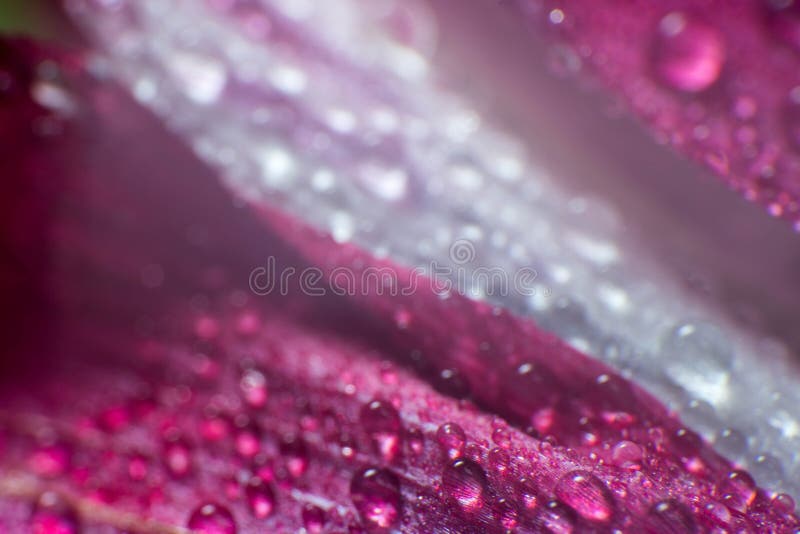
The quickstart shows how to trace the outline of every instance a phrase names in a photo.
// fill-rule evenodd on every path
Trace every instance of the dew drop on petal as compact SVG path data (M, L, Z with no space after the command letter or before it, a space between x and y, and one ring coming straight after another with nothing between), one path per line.
M390 403L380 400L374 400L363 406L360 415L360 422L369 435L377 451L386 462L390 462L396 459L401 450L403 429L399 413Z
M198 534L236 534L236 524L230 511L226 508L220 505L213 503L206 503L197 508L191 515L187 523L187 527Z
M466 439L465 433L461 427L454 423L445 423L438 428L436 436L437 440L442 451L449 459L453 460L459 458L463 455Z
M679 502L671 499L655 502L649 510L646 516L644 524L644 530L646 534L676 534L693 533L697 532L697 526L694 518L691 512L686 506Z
M167 443L164 450L164 462L167 468L172 475L179 477L186 475L191 468L191 453L187 444L180 440Z
M308 452L304 442L298 437L288 437L281 442L280 451L286 468L289 474L293 478L298 478L305 472L308 466Z
M737 470L730 473L720 486L720 492L731 497L725 502L732 504L734 508L744 511L752 504L756 497L757 493L757 487L755 482L749 474L743 471Z
M529 510L533 510L539 505L539 498L536 484L531 480L527 478L521 478L517 484L517 492L521 505Z
M684 12L676 11L667 14L659 21L654 50L654 67L657 74L662 81L674 89L689 93L696 93L707 89L715 83L719 77L725 60L725 44L721 34L717 29L692 15Z
M612 460L615 465L632 470L637 470L641 468L641 463L643 456L642 448L637 444L630 441L624 440L617 443L612 449Z
M725 527L729 525L731 521L731 513L726 506L718 502L709 502L704 507L702 512L703 514L711 524L721 527Z
M508 475L511 464L510 454L504 449L499 447L495 447L489 451L487 459L488 465L495 475L501 478Z
M795 502L793 498L787 494L783 493L780 493L774 496L772 500L772 505L775 510L782 514L787 515L792 514L795 509Z
M540 522L547 528L546 532L550 532L554 534L572 534L577 532L575 529L577 522L573 511L557 501L550 501L544 506L540 512Z
M442 477L442 482L445 493L459 505L464 511L474 511L484 506L484 495L487 483L485 471L476 463L466 459L458 459L445 467Z
M318 534L322 532L325 526L326 520L326 516L325 511L318 507L310 504L303 507L301 514L303 523L308 534Z
M253 369L248 369L243 374L240 381L240 386L244 399L249 406L256 408L261 408L266 404L268 397L268 391L265 377L260 371Z
M251 458L258 454L261 448L260 433L258 429L251 424L238 429L235 434L234 443L236 452L243 458Z
M388 532L390 528L398 523L401 517L401 508L402 502L397 475L386 469L370 468L359 472L352 479L350 487L351 499L356 509L362 518L369 532Z
M587 471L577 470L566 474L561 478L556 487L555 492L556 497L584 518L591 521L604 522L610 520L613 513L613 498L607 487L597 478Z
M275 498L274 493L271 487L259 477L253 477L247 482L246 493L247 500L251 511L256 518L262 519L270 516L275 506Z
M506 499L500 499L495 505L495 516L502 527L508 531L513 532L519 521L519 512L516 506L510 501Z
M75 511L60 497L56 494L51 492L46 492L40 496L35 506L30 519L30 531L34 534L77 534L80 530L80 525Z
M54 444L37 448L31 455L28 462L31 471L42 477L56 477L64 473L69 467L71 456L69 448L65 445L61 444Z
M132 481L140 481L145 479L148 473L149 467L147 459L141 455L135 455L128 460L128 474Z

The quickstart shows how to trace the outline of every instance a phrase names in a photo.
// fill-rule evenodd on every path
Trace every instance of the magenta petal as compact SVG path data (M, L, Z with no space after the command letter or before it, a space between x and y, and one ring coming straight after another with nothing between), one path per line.
M215 176L116 87L82 67L83 58L5 42L0 57L14 84L0 103L3 155L10 164L8 206L2 238L13 254L2 266L4 284L16 288L8 309L28 308L8 337L17 341L1 396L0 525L11 531L70 532L99 532L104 524L126 531L171 532L186 526L205 533L281 531L349 532L522 532L687 531L716 528L787 531L799 525L787 506L776 504L639 388L530 323L484 305L422 285L413 295L394 299L365 284L355 286L356 298L337 296L335 266L345 266L357 275L370 267L388 267L406 282L413 273L328 239L280 213L245 209L220 186ZM319 267L327 296L307 295L294 286L284 295L254 296L248 283L251 271L270 256L279 267Z
M733 2L637 1L633 2L568 0L556 2L516 0L511 4L539 26L549 26L570 45L564 53L573 63L584 64L648 124L659 142L670 146L701 163L748 200L760 203L773 216L786 218L800 232L800 90L797 73L800 68L800 19L796 3L761 1Z

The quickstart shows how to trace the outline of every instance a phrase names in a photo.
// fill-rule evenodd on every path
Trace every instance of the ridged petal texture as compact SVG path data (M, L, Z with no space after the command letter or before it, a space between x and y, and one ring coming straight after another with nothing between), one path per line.
M277 206L333 237L447 282L445 288L535 319L538 324L639 382L772 491L799 494L800 394L797 368L784 344L739 327L726 312L704 302L698 292L645 254L620 221L620 215L603 202L574 195L530 155L526 144L482 115L478 106L457 96L440 82L434 57L438 20L419 3L406 2L214 1L97 2L67 1L69 11L103 51L97 66L126 84L137 100L154 111L193 148L200 158L217 169L238 199L252 207ZM732 97L711 98L701 106L693 95L708 90L699 78L687 80L684 88L663 88L663 82L648 82L640 94L655 117L674 117L664 131L682 131L690 150L703 145L705 161L725 160L733 182L746 188L737 169L750 152L733 150L733 122L744 121L742 128L779 118L759 96L779 86L754 73L734 95L752 99L759 112L746 119L726 112L723 124L718 107L732 105ZM657 21L639 24L638 10L613 3L614 8L589 7L574 13L527 2L525 14L539 13L550 24L571 28L578 43L614 29L615 40L590 57L613 76L632 55L644 53L644 39L660 39ZM697 70L712 69L712 61L728 57L725 69L750 73L756 62L739 67L734 43L723 52L711 46ZM619 80L637 87L646 70L641 57L631 72L619 73ZM773 166L781 195L790 194L792 173ZM775 55L774 75L784 80L790 51ZM559 49L559 63L569 68L583 47L573 53ZM794 157L780 141L777 152L790 168ZM741 49L762 50L747 32ZM701 128L690 120L697 115L714 120ZM745 17L726 17L726 24L737 27ZM673 24L693 25L683 14ZM697 40L714 30L697 28ZM637 31L623 31L623 21ZM264 257L252 269L264 268ZM311 251L312 262L323 261Z
M1 400L0 526L10 532L64 533L127 532L231 534L237 532L606 532L617 529L639 532L696 532L724 528L744 532L790 532L799 525L789 496L770 497L639 388L525 320L454 293L444 299L436 287L421 289L399 301L359 282L358 299L339 294L341 268L393 267L401 284L414 274L347 244L339 244L275 208L242 203L188 149L106 77L95 60L40 49L24 42L3 42L0 54L5 79L0 107L3 159L11 170L3 184L4 244L11 253L2 262L3 284L16 289L4 320ZM249 283L252 265L268 255L279 269L317 267L327 293L321 297L291 283L279 294L256 297Z

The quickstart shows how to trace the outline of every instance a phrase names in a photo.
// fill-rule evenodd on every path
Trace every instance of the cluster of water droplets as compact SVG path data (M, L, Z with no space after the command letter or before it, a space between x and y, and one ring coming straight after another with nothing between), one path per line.
M137 99L188 140L201 158L219 169L226 182L246 201L276 205L327 231L339 242L352 242L401 263L429 268L432 260L474 280L458 290L529 316L582 350L612 364L648 388L733 459L748 467L767 488L799 493L800 465L795 453L800 442L800 401L795 372L785 361L780 344L750 337L707 308L656 266L640 260L623 237L617 215L601 202L571 196L555 186L518 140L487 124L477 109L441 88L431 74L435 23L422 4L384 0L365 6L357 2L249 1L101 2L74 0L67 3L76 19L96 37L106 55L96 66L124 81ZM719 76L726 53L713 27L680 13L666 14L656 35L657 77L677 90L692 93L711 88ZM470 276L476 269L489 267L509 274L531 267L537 275L522 288L501 295L492 278ZM363 417L380 417L386 424L374 433L374 446L390 459L402 444L389 438L394 424L384 407L368 408ZM257 405L267 398L256 371L241 380L248 403ZM440 436L458 459L459 433L445 429ZM638 462L634 446L619 446L619 462ZM459 239L470 243L469 256L453 256L452 245ZM473 471L454 465L453 485ZM549 21L560 25L569 14L549 12ZM667 503L653 513L680 515ZM742 99L739 110L746 115L753 106Z
M80 513L107 505L131 506L159 516L165 509L192 531L204 534L231 534L301 525L306 534L336 532L386 533L423 528L414 521L454 521L490 532L578 532L594 528L630 527L652 532L688 532L707 526L755 532L746 515L754 509L787 517L794 509L793 498L781 493L765 503L750 475L736 469L715 482L699 479L698 496L683 488L672 498L663 498L670 490L653 482L657 476L677 477L669 456L677 451L703 470L702 460L693 457L700 442L686 430L667 437L661 427L632 431L617 427L618 435L631 437L593 448L594 453L585 458L548 437L537 441L498 417L479 413L467 403L440 394L389 361L358 360L366 367L349 373L335 354L318 364L337 367L332 375L313 367L314 357L291 348L297 340L284 333L271 340L269 332L283 329L274 319L257 337L249 327L218 340L231 327L206 314L197 319L193 340L144 346L130 356L148 361L161 352L167 369L157 381L131 385L113 368L100 380L120 392L114 399L88 401L93 411L80 415L81 424L70 430L53 424L61 414L47 412L48 418L29 419L25 408L0 420L0 432L10 463L22 452L30 472L44 481L63 482L55 487L78 489L77 494L44 492L31 504L27 521L36 531L75 534L84 530ZM302 339L307 351L323 353L330 341ZM644 510L632 514L630 496L647 501ZM246 309L235 324L261 323ZM292 379L291 360L302 374ZM67 391L67 381L59 382L59 392ZM72 414L71 402L59 409ZM0 495L9 488L0 481ZM528 365L526 374L539 373Z

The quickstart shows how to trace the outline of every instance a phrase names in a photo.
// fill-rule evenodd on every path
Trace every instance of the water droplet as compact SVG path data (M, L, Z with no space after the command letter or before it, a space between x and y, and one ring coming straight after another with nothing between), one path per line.
M729 369L733 358L733 349L729 339L711 324L699 322L679 324L666 335L661 344L665 371L674 381L695 397L702 399L714 406L726 399L728 394Z
M527 478L521 478L517 484L517 492L521 503L526 509L531 510L535 509L539 503L538 493L536 484L531 480Z
M139 455L135 455L129 459L128 466L128 474L132 481L142 481L147 477L149 466L147 459L143 456Z
M46 492L40 496L35 506L30 519L31 532L34 534L78 534L80 526L77 515L70 505L58 495L51 492Z
M617 443L612 449L612 460L615 465L632 470L637 470L641 469L641 464L643 456L643 450L639 445L630 441L624 440Z
M492 433L492 439L499 447L504 448L509 448L511 444L511 439L510 434L508 430L504 428L495 428Z
M675 11L664 16L659 22L654 51L654 65L659 78L672 88L689 93L696 93L707 89L715 83L719 77L725 60L725 45L722 35L716 28L693 16L683 12Z
M318 534L323 531L326 521L326 516L325 511L318 507L310 504L308 504L303 507L301 514L303 523L306 529L309 534Z
M219 334L220 330L220 326L217 320L208 316L202 316L196 320L194 328L196 336L203 340L210 340L216 338Z
M436 378L433 385L436 390L448 396L458 399L462 399L468 397L470 392L469 387L466 381L456 369L443 369Z
M519 522L519 512L514 504L510 501L506 499L501 499L494 505L494 513L501 526L508 531L513 531Z
M218 416L211 416L200 422L200 435L206 440L210 442L216 442L220 441L228 436L230 430L230 426L228 421L222 417Z
M257 518L262 519L271 515L275 505L275 498L274 493L271 487L259 477L251 477L247 484L246 493L248 503L253 514Z
M400 416L396 409L388 402L379 400L373 400L362 408L360 415L361 423L371 437L373 444L377 451L386 462L393 462L401 451L403 430Z
M566 474L556 486L555 493L558 498L584 518L591 521L602 522L609 521L613 513L613 498L607 487L597 478L587 471L576 470Z
M280 446L280 451L287 470L291 477L296 478L300 477L306 470L308 466L308 453L304 442L298 437L288 437L283 440Z
M751 466L750 471L761 486L769 488L775 488L779 486L784 479L784 471L780 461L775 457L769 454L759 454L755 459Z
M268 391L265 376L260 371L253 369L249 369L244 372L240 381L240 387L242 391L244 399L249 405L255 408L261 408L266 404L268 397Z
M731 520L731 514L727 507L718 502L708 502L703 509L703 513L709 522L717 526L724 527L729 525Z
M793 513L795 509L795 503L794 499L790 496L784 493L780 493L774 496L772 500L772 505L779 514L788 515Z
M423 432L419 428L413 427L406 432L405 440L409 451L415 455L421 454L424 448L425 440Z
M737 429L724 429L717 437L715 441L715 447L723 454L735 458L741 456L747 451L748 443L747 438L740 432Z
M108 432L118 432L127 426L130 422L131 416L129 408L125 406L114 406L102 412L98 417L98 425Z
M441 449L450 460L457 459L463 455L466 439L465 433L461 427L454 423L445 423L438 428L436 436Z
M253 423L249 423L236 430L234 441L235 450L242 458L252 458L259 453L261 446L260 431Z
M167 468L174 476L179 477L186 475L191 468L191 455L190 450L187 444L180 440L167 443L164 450L164 461Z
M443 490L451 498L465 511L474 511L484 506L484 495L487 483L485 472L477 463L466 459L457 459L445 468L442 477Z
M53 444L37 448L31 455L28 463L31 470L38 475L44 477L56 477L66 472L69 466L71 458L71 454L70 450L66 445L60 444Z
M236 534L236 524L230 511L226 508L220 505L213 503L206 503L197 508L191 515L187 523L188 528L199 534Z
M644 525L646 534L678 534L693 533L697 532L697 526L691 511L684 505L677 501L669 499L657 502L650 509L645 519Z
M749 474L743 471L737 470L730 473L726 479L720 485L720 491L732 497L726 500L726 505L730 506L740 511L745 511L752 503L755 499L757 494L757 487L755 482Z
M390 471L386 469L370 468L359 472L352 479L350 488L351 498L356 509L364 521L366 526L370 532L388 532L391 527L397 524L401 516L401 498L398 478Z
M243 336L252 336L256 334L261 330L262 326L261 320L258 314L252 311L244 311L238 318L236 322L236 329L237 333Z
M546 531L556 534L571 534L575 531L576 519L571 509L556 501L549 501L540 512L540 519L543 525L549 530Z
M509 473L509 469L511 465L511 461L509 453L502 448L496 447L489 451L487 461L490 469L500 478L504 477Z
M214 103L220 96L227 82L227 73L225 65L209 56L183 52L173 52L168 59L168 68L181 89L188 98L200 105L209 105Z
M406 197L409 186L409 178L406 172L401 168L391 167L378 162L367 162L360 168L357 177L364 189L380 200L391 202L396 202L401 200Z

